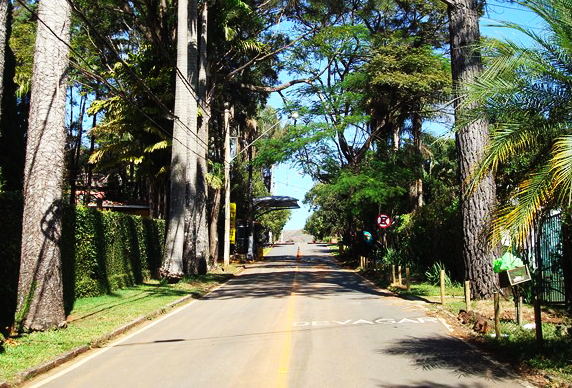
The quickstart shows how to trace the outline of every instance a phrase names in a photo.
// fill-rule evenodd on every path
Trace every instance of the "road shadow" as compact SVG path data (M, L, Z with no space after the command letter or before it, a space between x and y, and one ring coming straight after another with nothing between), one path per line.
M492 382L499 380L515 380L515 375L509 371L508 367L493 361L461 340L450 337L434 337L430 338L411 338L403 340L398 340L388 344L386 348L378 350L380 354L396 356L407 356L414 365L425 370L443 369L452 370L461 378L474 377L484 377ZM420 382L409 385L378 385L382 387L449 387L449 385L437 385L433 382ZM480 384L470 385L455 384L454 387L485 387Z
M471 384L462 383L448 384L444 384L438 383L434 381L429 381L425 380L425 381L416 382L411 384L379 384L378 387L389 388L486 388L490 387L490 384L475 383Z
M234 279L225 286L203 297L210 300L240 298L280 298L287 297L294 293L314 298L321 298L332 295L344 293L352 293L361 298L364 294L376 296L394 296L389 292L380 291L372 288L363 278L352 272L340 269L331 258L320 256L304 256L302 260L297 260L296 256L277 256L270 258L271 261L248 267L253 271L244 273Z

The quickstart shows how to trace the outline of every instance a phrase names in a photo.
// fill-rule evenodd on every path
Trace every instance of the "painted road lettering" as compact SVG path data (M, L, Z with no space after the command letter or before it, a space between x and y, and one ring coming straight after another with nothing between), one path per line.
M356 325L365 324L369 325L382 324L388 325L403 324L412 324L435 323L439 323L439 319L432 317L419 317L417 318L403 318L399 320L390 318L381 318L373 320L360 319L354 320L351 319L342 321L334 320L331 321L327 320L305 321L297 321L293 322L293 326L298 327L307 327L346 325Z

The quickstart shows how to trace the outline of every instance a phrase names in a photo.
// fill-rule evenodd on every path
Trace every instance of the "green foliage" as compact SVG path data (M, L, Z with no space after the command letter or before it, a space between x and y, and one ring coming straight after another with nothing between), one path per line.
M339 235L351 229L352 219L360 220L353 226L373 230L376 216L381 207L391 214L398 213L405 208L408 183L413 179L412 170L403 162L377 160L372 153L361 165L357 172L348 167L342 168L330 183L317 183L307 194L304 202L313 207L317 215L310 219L307 229L314 229L313 236Z
M450 270L449 277L453 280L461 281L464 277L464 270L461 258L461 226L460 209L458 199L450 200L441 199L425 205L409 215L400 217L399 224L396 229L390 232L395 242L395 249L399 250L405 262L416 266L421 272L429 270L439 263Z
M317 240L322 241L326 237L330 235L336 235L331 233L331 232L337 224L329 224L327 215L325 211L314 211L306 221L303 229L304 233L308 234L312 236Z
M450 277L450 273L446 270L445 266L440 262L435 262L425 273L426 279L433 285L440 285L441 280L441 274L440 276L441 271L444 271L445 286L451 286L452 282Z
M504 335L499 339L487 337L485 344L487 348L501 354L514 358L523 363L531 367L542 370L554 377L555 382L559 380L565 381L569 381L572 374L572 365L570 362L572 355L572 338L566 332L567 325L558 325L547 323L542 323L543 343L543 349L539 351L534 330L527 330L512 322L502 324L501 333Z
M73 284L74 298L106 294L117 289L142 283L146 279L153 277L160 266L162 258L164 226L163 220L155 220L113 212L104 212L82 207L68 207L64 216L64 226L74 224L75 236L67 228L63 234L62 260L67 271L64 283ZM69 271L73 262L74 270ZM71 287L66 287L67 292L71 291Z
M473 84L467 86L467 106L472 108L466 120L471 121L484 118L491 123L490 143L481 163L476 172L470 189L474 188L481 178L492 172L498 175L504 202L500 204L491 235L494 245L502 236L510 235L514 244L521 245L535 222L544 210L569 206L572 195L572 142L569 129L571 124L570 113L572 106L572 70L569 65L572 57L572 19L569 0L533 0L520 3L536 15L546 26L542 34L538 34L535 30L509 23L504 24L528 36L532 43L526 46L512 41L487 40L483 47L487 68Z
M155 276L161 264L164 239L164 221L112 212L101 212L94 209L66 206L63 213L61 247L65 310L69 312L77 298L107 294L117 289L138 284ZM3 260L0 269L0 323L3 327L12 325L16 308L16 300L20 259L21 225L23 203L20 193L1 193L0 198L0 215L4 220L0 225L0 232L3 237L3 242L0 246L0 256Z
M396 265L401 265L402 263L402 257L400 257L399 251L391 247L388 247L383 254L383 259L385 263Z
M23 6L17 2L14 3L12 31L9 42L10 47L14 53L16 61L16 72L14 80L18 86L17 96L21 97L30 91L32 68L34 55L35 41L37 25L34 16ZM37 8L37 2L26 0L24 2L29 9L34 10Z
M273 211L263 215L258 219L261 223L264 229L268 230L272 232L273 236L278 237L284 228L285 225L290 218L291 212L289 209Z

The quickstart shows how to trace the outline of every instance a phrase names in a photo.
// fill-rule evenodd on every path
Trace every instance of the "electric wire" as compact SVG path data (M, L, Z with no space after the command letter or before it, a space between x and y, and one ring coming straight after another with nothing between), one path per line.
M69 58L70 62L79 70L93 79L102 82L112 91L111 95L119 97L133 107L139 112L169 138L180 143L184 148L193 153L198 157L207 161L209 160L175 137L169 131L164 128L151 117L140 107L125 95L124 91L111 84L107 79L96 74L94 69L86 60L82 60L91 71L86 71L85 67L80 66L78 62L74 61L73 58ZM65 41L57 34L41 19L37 13L21 0L15 0L24 8L37 18L38 22L42 23L47 30L63 44L78 58L83 58L69 43ZM208 145L182 121L174 115L172 111L166 107L162 103L157 105L162 109L166 110L167 114L180 124L193 136L208 148ZM154 100L159 98L156 95L149 91ZM124 62L115 51L113 47L113 51L122 63ZM142 82L138 76L134 75L137 78ZM69 4L72 0L67 0ZM105 40L100 35L100 39ZM130 67L126 63L125 66ZM148 90L148 87L144 88ZM121 83L116 80L119 84Z
M177 117L169 108L164 105L157 95L153 93L145 83L121 57L115 46L95 28L89 20L77 6L73 0L67 0L74 11L81 19L87 27L89 27L91 30L115 56L118 61L126 68L129 73L144 90L157 104L161 109L176 120L193 136L208 149L208 144L202 139L190 128ZM199 105L199 100L192 88L186 85L188 90L195 101ZM188 80L182 76L182 72L175 66L177 70L177 75L181 77L184 85ZM22 0L17 0L21 3ZM206 110L202 107L203 111Z

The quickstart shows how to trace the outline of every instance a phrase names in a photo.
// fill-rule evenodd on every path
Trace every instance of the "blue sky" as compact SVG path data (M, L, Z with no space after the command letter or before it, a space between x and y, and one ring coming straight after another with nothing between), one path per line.
M487 8L487 12L481 20L481 35L504 39L505 38L526 43L527 38L521 34L513 30L501 27L497 24L502 21L508 21L537 29L540 21L531 11L524 10L516 4L510 4L505 2L493 1L489 1ZM311 178L303 175L291 164L282 164L275 167L274 173L275 189L274 195L281 195L294 197L299 199L300 209L292 210L291 217L284 229L287 230L302 229L307 219L310 215L310 209L306 206L302 204L305 194L313 185ZM269 100L269 105L278 108L282 108L282 101L275 92ZM284 77L282 81L286 81L288 77Z

